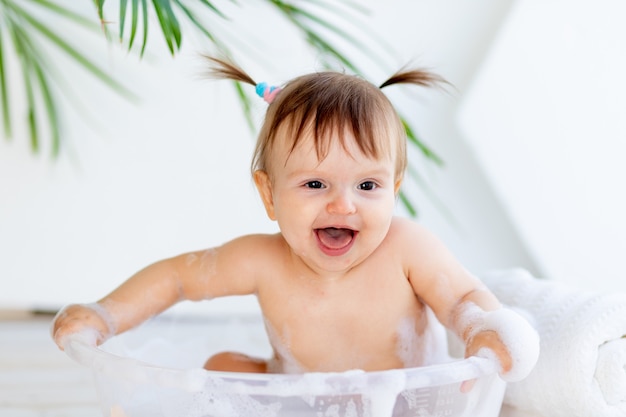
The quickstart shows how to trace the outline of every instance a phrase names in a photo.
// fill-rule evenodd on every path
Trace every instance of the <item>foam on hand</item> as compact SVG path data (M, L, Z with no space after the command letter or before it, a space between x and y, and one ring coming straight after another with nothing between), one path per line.
M64 346L67 342L68 336L78 334L77 338L89 345L96 346L116 334L116 325L111 315L103 305L96 303L91 304L69 305L65 307L58 312L53 320L51 330L52 336L59 346ZM78 317L81 320L77 320L74 316Z
M75 341L81 343L83 343L89 346L95 347L102 339L101 333L97 330L93 328L83 328L80 332L64 335L59 341L59 345L66 349L68 345L71 341Z
M106 324L107 328L107 334L102 335L106 340L117 333L117 326L111 314L105 306L101 303L92 303L90 304L85 304L84 306L94 311L102 320Z
M505 308L489 311L485 311L472 302L466 301L460 306L457 324L467 342L479 333L485 331L492 331L496 332L500 340L505 346L511 358L512 364L511 369L507 372L501 370L500 375L506 382L513 382L521 380L530 374L538 359L540 347L539 335L526 319L511 309ZM495 353L487 346L478 351L478 356L486 357L493 360L497 360Z

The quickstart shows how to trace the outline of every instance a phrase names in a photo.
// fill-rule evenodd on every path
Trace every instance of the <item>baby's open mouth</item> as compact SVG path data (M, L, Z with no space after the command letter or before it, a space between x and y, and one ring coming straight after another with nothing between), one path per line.
M317 229L315 231L320 242L323 246L331 250L339 250L348 247L352 242L356 233L353 229L343 228L330 227Z

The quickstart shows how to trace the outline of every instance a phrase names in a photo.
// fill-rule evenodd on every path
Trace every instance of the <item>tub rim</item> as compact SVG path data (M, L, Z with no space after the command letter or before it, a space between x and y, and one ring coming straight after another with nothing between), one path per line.
M352 370L339 372L314 372L299 374L266 374L211 371L200 368L177 368L158 366L151 363L109 352L95 345L91 336L77 333L67 336L63 343L65 353L73 360L81 365L91 369L95 376L105 376L115 379L123 378L125 382L155 385L162 387L183 389L187 391L200 392L209 389L214 392L251 395L298 396L335 395L355 394L392 389L399 393L403 391L459 383L498 375L499 365L491 359L474 356L464 359L454 359L450 362L419 367L373 371Z

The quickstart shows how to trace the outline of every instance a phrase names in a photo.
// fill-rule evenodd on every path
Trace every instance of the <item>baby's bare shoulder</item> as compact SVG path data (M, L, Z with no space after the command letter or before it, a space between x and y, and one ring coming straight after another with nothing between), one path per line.
M393 217L387 238L393 245L402 245L407 243L416 244L421 243L426 243L435 237L427 229L411 219L400 217Z
M395 217L392 222L388 236L389 246L394 252L400 254L406 264L414 267L427 265L433 267L451 262L451 255L441 240L433 233L423 226L413 220L399 217Z
M223 245L220 249L224 251L228 251L232 252L237 256L241 256L245 254L247 258L253 259L258 258L262 259L268 256L280 256L286 250L285 241L281 234L251 234L238 237Z
M245 235L232 240L218 248L220 254L229 259L229 261L241 266L246 265L247 269L252 269L258 272L266 268L272 268L281 262L288 252L288 247L284 239L280 233L275 234L255 234Z
M276 265L280 265L282 256L281 243L282 238L278 235L267 235L257 234L240 236L219 246L187 255L184 261L188 268L196 268L198 277L210 277L213 282L221 282L211 289L211 297L239 294L248 294L256 292L267 273Z

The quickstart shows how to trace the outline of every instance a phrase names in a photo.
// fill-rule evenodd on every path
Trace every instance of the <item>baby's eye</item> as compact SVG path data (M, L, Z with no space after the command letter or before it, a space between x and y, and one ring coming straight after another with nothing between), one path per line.
M306 183L305 182L305 187L315 189L320 189L324 187L324 186L320 181L314 180Z
M366 181L360 184L359 184L358 188L359 190L370 191L376 188L377 186L377 184L373 181Z

